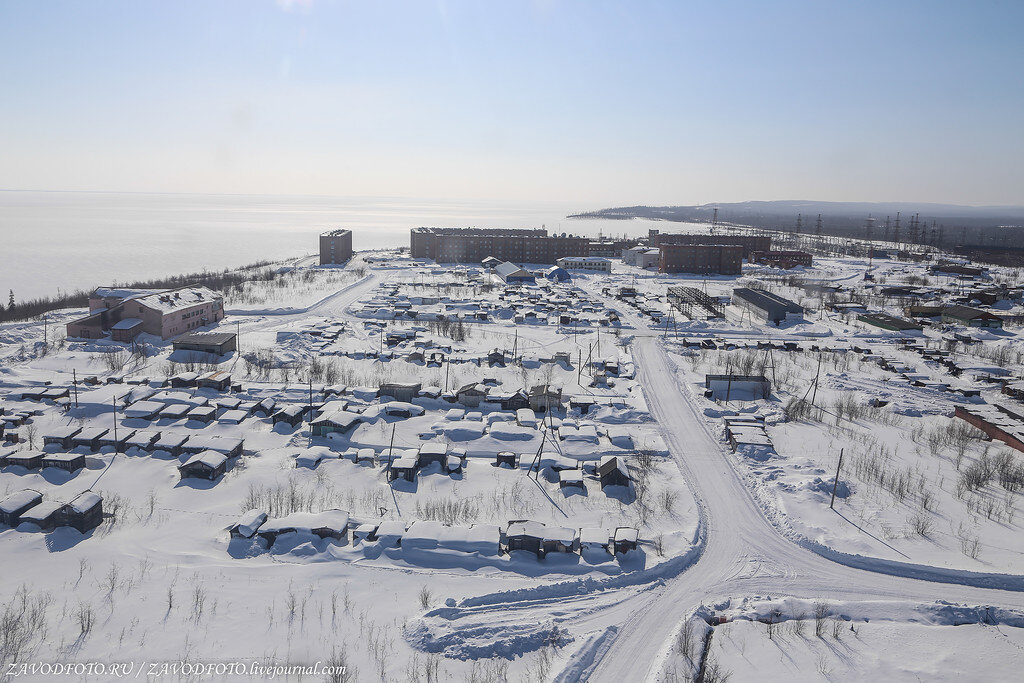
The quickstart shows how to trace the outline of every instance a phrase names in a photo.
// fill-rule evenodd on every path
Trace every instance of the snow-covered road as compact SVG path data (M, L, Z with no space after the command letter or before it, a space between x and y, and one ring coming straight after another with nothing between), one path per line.
M785 538L769 523L723 452L722 447L678 386L670 359L655 338L643 337L635 339L633 353L650 407L661 428L672 455L701 506L705 533L704 552L693 566L652 591L645 591L617 608L616 614L601 615L619 621L605 625L616 627L613 636L581 677L593 681L644 680L652 675L658 657L682 616L694 607L731 596L758 594L853 600L890 599L941 600L1024 608L1024 593L931 582L851 568L825 559ZM628 617L622 610L629 606Z

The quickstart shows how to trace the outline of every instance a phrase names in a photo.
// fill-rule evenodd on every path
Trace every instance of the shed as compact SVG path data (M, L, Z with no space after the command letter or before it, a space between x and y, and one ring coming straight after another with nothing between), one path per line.
M618 527L615 531L613 538L613 545L615 554L625 553L629 551L637 549L639 533L637 529L630 527Z
M541 523L525 520L509 521L506 533L506 547L509 552L520 550L531 552L539 557L543 557L544 553L543 545L545 532L545 526Z
M529 396L529 407L536 412L546 412L550 406L551 409L560 409L562 406L562 388L549 385L536 385L530 389Z
M600 460L598 468L598 472L601 488L611 485L616 486L628 486L631 480L625 463L619 456L603 456Z
M292 404L278 409L272 416L272 424L286 423L293 427L296 427L301 424L306 408L305 406Z
M35 505L20 515L19 523L29 522L34 524L43 531L49 531L62 524L64 517L64 504L57 501L43 501Z
M418 456L418 463L420 467L425 467L433 463L437 463L443 466L446 464L449 447L449 444L442 442L428 442L420 445Z
M941 316L942 322L963 325L972 327L1002 329L1004 319L989 312L968 306L955 305L942 308Z
M72 438L80 432L83 428L76 426L66 425L64 426L56 426L43 435L43 445L56 445L65 448L72 448Z
M113 448L117 452L122 452L126 450L128 441L137 431L130 429L120 429L116 437L112 431L100 437L97 441L97 445L98 449L109 447Z
M503 410L510 411L517 411L521 409L529 407L529 399L525 391L520 389L512 393L504 395L500 400L500 404Z
M582 470L576 469L559 470L559 486L561 489L573 487L585 490L585 487Z
M191 456L183 463L178 468L181 479L192 478L215 480L222 476L226 472L227 456L214 451L206 450Z
M474 383L465 385L456 391L456 398L457 402L467 407L478 407L482 401L486 400L489 389L481 383Z
M188 441L182 446L182 451L191 454L196 454L206 450L211 450L227 457L237 457L243 454L244 442L242 438L202 434L198 434L190 437Z
M418 455L417 451L411 449L403 452L400 456L391 461L388 471L389 482L399 478L409 481L414 481L417 470Z
M347 530L349 519L349 513L335 508L317 513L301 512L295 512L281 518L268 520L263 523L256 532L258 536L266 541L269 545L273 545L280 535L290 533L316 536L322 539L329 539L342 540L347 539Z
M606 528L581 528L579 532L579 544L581 550L602 550L606 552L610 552L612 534L610 530Z
M265 417L271 417L276 410L276 399L268 397L263 399L256 404L252 411L253 415L259 415Z
M496 454L496 466L507 466L513 469L518 468L518 456L515 452L503 451Z
M0 523L12 527L16 527L20 522L20 518L21 514L40 503L43 497L41 493L32 489L26 489L9 494L0 501Z
M193 372L183 372L169 378L168 382L172 388L186 388L195 387L200 374Z
M194 408L187 412L185 416L188 420L206 423L212 423L216 418L217 410L216 406L211 406L201 406Z
M185 403L173 403L165 405L156 418L161 420L165 419L174 420L184 419L189 412L195 406Z
M403 537L407 527L406 523L400 520L385 520L380 523L368 540L377 542L383 547L392 547L401 546Z
M85 533L99 526L102 522L103 515L102 498L99 494L87 490L81 493L65 506L63 524L74 528L81 533Z
M40 468L42 460L46 454L41 451L17 451L8 455L4 461L4 466L20 466L31 470Z
M140 400L126 407L123 411L125 418L134 419L142 419L151 420L155 419L162 409L167 405L158 401L146 400Z
M576 547L576 532L574 529L557 527L549 527L545 526L543 536L543 550L545 554L553 552L557 552L570 553L575 551Z
M450 474L462 472L464 467L464 459L461 455L451 454L446 456L445 465L445 471Z
M153 450L158 450L167 452L173 456L179 456L182 452L183 445L187 442L190 437L186 434L173 433L163 432L152 446Z
M136 431L124 440L125 449L134 447L144 451L151 451L155 441L160 438L160 433L153 431Z
M260 527L267 519L267 514L261 510L255 509L251 509L243 514L239 520L230 527L229 531L231 538L239 538L250 539L255 535Z
M226 371L210 371L198 377L196 385L200 388L205 388L220 391L227 391L231 387L232 375Z
M394 400L411 404L413 400L422 389L422 383L400 383L393 382L389 383L381 383L378 394L381 397L391 396Z
M72 472L85 468L86 464L85 455L76 453L51 453L43 457L41 463L42 468L52 467Z
M224 412L223 412L217 420L221 424L238 424L245 420L248 416L248 412L241 410L229 410Z
M311 423L313 435L323 437L333 433L346 434L354 429L362 420L359 414L342 410L334 410L315 419Z
M191 351L223 355L231 351L235 351L237 347L237 338L235 333L212 333L190 332L177 337L172 343L174 351Z

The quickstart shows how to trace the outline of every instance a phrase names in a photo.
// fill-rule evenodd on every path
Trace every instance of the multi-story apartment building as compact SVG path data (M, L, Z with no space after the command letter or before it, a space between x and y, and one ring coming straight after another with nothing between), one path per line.
M778 251L756 251L752 252L749 259L751 263L757 263L776 267L784 269L789 269L799 266L811 267L813 258L809 252L790 250L780 250Z
M769 251L771 247L771 236L733 235L726 234L716 235L693 233L662 233L658 230L650 229L648 241L650 246L659 248L665 245L690 245L703 244L726 245L740 245L742 249L742 258L749 259L752 252L757 251Z
M566 256L589 256L589 238L568 235L548 235L546 229L514 229L438 228L422 227L411 230L410 240L411 254L414 258L430 259L440 263L479 263L490 256L505 262L540 264L554 264L557 259Z
M165 339L220 321L224 316L223 300L221 295L203 286L188 286L170 290L123 290L107 288L98 289L90 298L90 311L89 316L67 323L67 338L101 338L109 332L115 341L130 341L143 332Z
M345 229L338 229L320 234L319 265L343 264L352 258L352 231Z
M737 275L741 274L743 248L739 245L717 244L663 244L660 248L660 256L659 271L666 273L683 273Z

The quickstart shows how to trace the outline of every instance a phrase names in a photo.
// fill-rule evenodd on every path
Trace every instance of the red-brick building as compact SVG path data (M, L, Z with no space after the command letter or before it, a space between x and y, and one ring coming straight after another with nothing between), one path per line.
M793 250L779 250L775 251L756 251L752 252L749 259L751 263L756 263L784 269L790 269L799 266L811 267L812 263L812 255L806 252Z

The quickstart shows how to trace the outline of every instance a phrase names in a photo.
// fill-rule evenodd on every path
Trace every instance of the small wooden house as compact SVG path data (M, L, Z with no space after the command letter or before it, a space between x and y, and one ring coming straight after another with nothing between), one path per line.
M603 456L600 461L598 468L598 474L602 488L610 485L619 486L628 486L631 480L625 463L619 456Z
M199 377L199 374L194 372L185 372L173 376L169 378L168 383L172 388L188 388L195 387Z
M313 435L324 437L331 433L347 434L356 428L362 419L359 414L342 410L334 410L326 414L320 416L313 420L311 424Z
M199 388L204 388L219 391L226 391L230 389L232 378L231 374L226 371L212 371L199 376L196 383Z
M428 442L420 445L418 456L418 463L420 467L426 467L431 464L436 463L442 466L446 465L449 446L449 444L442 442Z
M64 517L64 504L56 501L43 501L35 505L31 508L21 514L19 523L33 523L43 531L50 531L58 526L62 525Z
M85 491L77 496L65 506L63 524L74 528L83 534L101 525L103 516L102 497L98 494L91 491Z
M225 474L228 457L214 451L206 450L192 456L178 467L180 479L193 478L205 479L213 481Z
M182 448L189 438L189 434L184 434L165 432L160 434L159 438L152 444L152 450L164 451L175 457L179 456L182 452Z
M133 448L133 447L147 452L153 450L153 444L161 437L160 432L154 431L142 431L141 430L133 433L124 440L124 449Z
M26 489L9 494L0 501L0 523L14 528L19 524L22 513L39 504L43 497L41 493L32 489Z
M560 387L556 387L549 385L538 385L531 388L529 395L529 407L536 412L545 412L549 409L554 410L562 409L562 391Z
M307 407L301 405L293 404L278 409L271 417L273 424L286 423L293 427L299 426L302 422Z
M513 469L518 468L518 457L517 453L506 451L496 453L496 465L500 467L503 466L507 466Z
M545 526L541 523L525 520L510 521L506 530L506 547L509 552L519 550L530 552L542 558L544 554L543 544L545 531Z
M388 470L388 477L390 482L400 478L410 482L414 481L416 473L418 469L417 463L418 455L416 451L406 451L392 461Z
M576 549L576 533L575 529L555 527L544 527L543 542L543 550L545 555L552 552L573 553Z
M42 459L47 455L41 451L17 451L8 455L4 462L5 466L20 466L32 470L41 468Z
M409 403L416 397L422 388L422 383L403 383L391 382L389 383L382 383L379 388L378 396L384 399L384 397L390 397L394 400Z
M468 384L458 389L455 393L457 402L467 407L478 407L482 401L486 400L488 393L488 388L481 383Z
M318 513L300 512L292 513L284 517L265 521L255 533L269 545L273 545L279 536L289 533L295 533L316 536L322 539L346 540L349 517L348 513L341 510L333 509Z
M189 420L208 424L213 422L216 418L217 412L217 407L208 405L206 406L200 406L192 409L186 413L185 417Z
M85 427L70 439L73 448L78 448L82 447L87 448L93 452L98 452L99 448L99 440L108 433L109 429L101 427Z
M579 531L579 543L581 551L603 551L606 553L611 553L611 542L612 534L610 530L606 528L581 528Z
M108 447L112 448L117 452L123 452L128 446L128 441L137 431L130 429L119 429L116 438L112 430L98 439L97 443L99 450Z
M72 438L79 433L83 429L80 427L68 425L66 426L56 426L48 432L43 435L43 445L55 445L67 449L72 448Z
M252 414L264 417L271 417L276 410L276 400L268 397L258 402L252 410Z
M50 453L43 457L41 463L42 468L52 467L70 472L74 472L85 467L86 463L85 455L77 453Z
M503 410L515 412L521 409L529 407L529 399L525 391L521 389L511 393L503 395L499 401Z
M216 452L230 458L242 455L244 446L244 440L240 438L202 434L198 434L190 437L188 441L182 445L182 452L194 455L208 450Z

